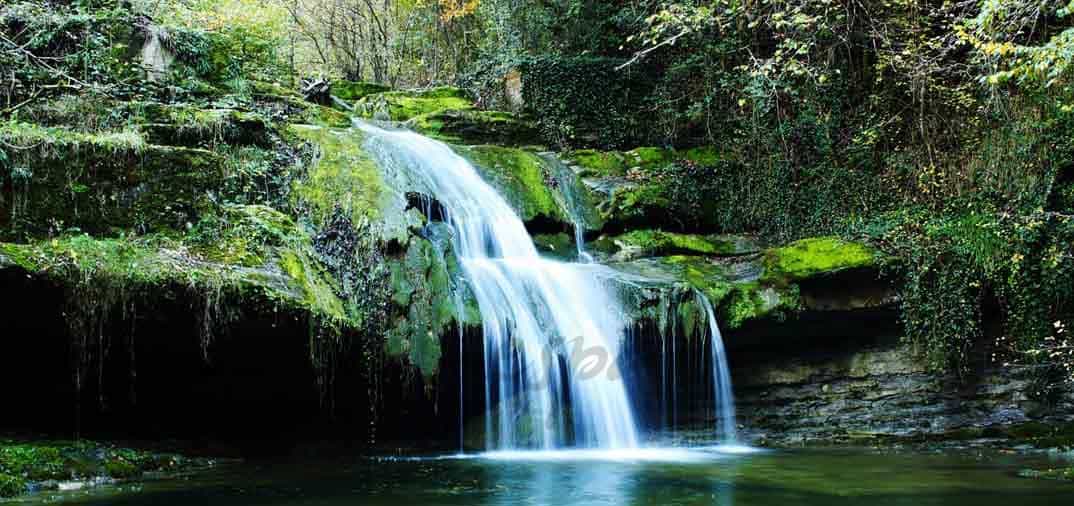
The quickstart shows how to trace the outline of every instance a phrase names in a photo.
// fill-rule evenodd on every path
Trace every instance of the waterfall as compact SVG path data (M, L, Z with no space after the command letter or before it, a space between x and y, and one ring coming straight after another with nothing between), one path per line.
M387 130L360 121L357 125L367 136L365 147L384 172L407 179L407 183L437 200L443 210L443 218L452 231L451 244L478 306L482 318L483 345L486 449L493 450L528 449L553 449L572 447L627 449L639 446L638 422L619 367L634 362L619 360L628 330L633 323L618 292L624 275L606 266L592 262L565 263L540 257L521 219L498 192L482 179L475 167L444 144L407 130ZM714 374L715 381L730 395L726 372ZM580 251L584 224L581 218L574 218ZM710 304L707 308L714 342L719 338ZM719 349L720 361L712 360L725 366L721 344Z
M717 424L717 434L720 440L726 442L734 442L736 438L736 432L735 409L730 376L722 336L717 324L713 307L709 299L699 291L695 291L695 297L704 310L709 327L709 336L713 374L714 400L716 408Z

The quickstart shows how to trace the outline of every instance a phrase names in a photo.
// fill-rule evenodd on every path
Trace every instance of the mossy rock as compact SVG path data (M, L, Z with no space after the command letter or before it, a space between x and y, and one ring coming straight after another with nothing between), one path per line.
M636 183L629 182L610 187L610 194L606 194L607 198L598 203L598 208L604 221L613 227L622 228L644 228L656 224L675 223L676 213L673 202L666 187L658 182L652 182Z
M457 148L459 153L473 163L481 172L485 180L499 191L525 222L542 222L546 225L555 224L554 228L565 230L570 229L570 221L565 215L550 182L555 178L538 153L522 149L488 145Z
M391 88L388 86L370 82L360 81L356 81L337 80L331 82L331 94L340 99L347 101L356 101L373 94L389 91Z
M465 110L473 108L473 104L465 92L458 88L444 86L427 90L390 91L366 96L355 103L355 111L362 116L376 119L398 121L406 121L424 115L446 110Z
M0 441L0 498L17 496L29 491L31 484L38 485L48 482L68 480L91 480L97 478L108 478L122 480L140 477L147 472L181 471L187 469L206 466L208 462L198 459L188 459L178 455L157 453L117 447L84 441L75 442L57 441Z
M252 236L242 238L242 258L246 264L211 261L202 253L224 251L237 256L225 243L241 241L235 235L220 234L218 245L200 235L181 239L160 235L120 238L96 238L86 235L67 236L24 244L0 243L0 268L18 269L33 277L66 286L74 286L87 283L114 296L142 294L148 297L183 297L191 293L203 295L221 293L252 305L264 305L309 314L317 319L347 325L354 323L332 288L333 280L318 263L309 238L296 228L280 232L287 242L275 244L270 241L261 242ZM204 227L200 224L194 228L204 234Z
M765 255L766 278L793 281L801 280L820 275L830 274L850 269L864 268L874 266L877 260L877 252L862 244L845 241L835 237L818 237L800 240L779 248L768 250Z
M664 284L664 290L673 290L677 287L683 287L703 293L713 305L720 327L728 329L737 328L750 321L768 318L782 318L797 311L800 305L797 285L776 285L760 278L763 269L760 259L755 256L723 259L701 256L681 255L645 258L609 264L618 270ZM692 308L699 312L701 308Z
M194 147L212 147L218 144L267 146L270 144L270 125L266 119L256 114L237 111L232 109L201 109L195 121L184 121L180 118L173 122L144 124L140 128L145 132L147 141L153 144Z
M270 139L271 122L259 113L234 107L206 107L185 103L169 104L145 101L124 101L92 96L63 96L36 104L23 111L20 117L27 119L30 123L84 133L96 133L127 129L142 131L146 142L152 144L191 147L210 147L220 144L267 146Z
M579 176L584 178L597 177L623 177L632 169L646 172L679 161L686 160L703 165L715 164L721 157L715 147L699 147L680 151L655 147L640 147L626 151L604 151L589 149L572 151L563 154L563 158L575 167Z
M734 256L760 252L760 248L754 239L743 236L686 234L653 230L634 230L617 236L600 238L597 242L602 253L614 255L612 259L621 261L650 256L686 255Z
M540 140L540 134L534 122L507 112L497 111L462 110L442 110L424 114L411 118L406 125L424 135L454 144L493 144L507 146L519 146L537 144Z
M0 201L0 226L7 237L41 236L75 227L83 231L107 234L114 230L156 231L169 228L179 229L196 220L197 215L212 204L211 194L223 186L225 176L223 159L215 153L201 149L151 145L136 131L90 134L24 124L9 123L0 127L0 137L6 144L29 147L14 153L8 162L11 169L2 175L4 192Z
M267 117L278 118L294 124L302 124L326 127L346 128L352 126L352 119L348 114L332 108L305 101L299 94L289 92L284 94L274 93L255 93L253 97L255 102L254 108L261 114Z
M359 130L292 125L288 130L296 139L314 144L318 152L313 164L308 170L306 176L295 183L294 194L300 204L308 208L315 222L322 225L339 209L347 213L353 223L361 223L376 219L389 196L380 172L374 161L363 149L364 136Z
M560 233L538 234L533 235L533 240L535 245L539 252L546 256L567 261L574 260L577 256L577 249L574 239L571 235L564 232L558 232Z

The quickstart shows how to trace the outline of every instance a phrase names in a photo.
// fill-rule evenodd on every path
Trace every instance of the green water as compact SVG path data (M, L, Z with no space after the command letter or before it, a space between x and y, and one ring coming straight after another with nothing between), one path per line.
M1074 484L1017 477L1018 469L1060 465L1044 456L1008 455L996 452L922 452L858 450L782 450L740 455L726 455L697 452L684 461L616 461L569 457L546 460L501 460L482 458L353 458L318 461L229 464L183 478L122 485L110 485L80 491L41 493L13 504L145 505L160 506L183 505L527 505L801 505L866 504L872 506L895 505L939 505L1010 506L1074 504Z

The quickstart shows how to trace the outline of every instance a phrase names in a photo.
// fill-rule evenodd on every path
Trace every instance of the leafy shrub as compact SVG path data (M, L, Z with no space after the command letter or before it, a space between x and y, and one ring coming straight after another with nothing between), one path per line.
M613 148L641 144L645 140L648 124L644 111L645 98L651 90L651 70L643 66L632 66L618 70L623 61L618 59L585 57L546 57L528 58L521 63L523 98L526 106L535 117L546 141L561 147L592 147Z

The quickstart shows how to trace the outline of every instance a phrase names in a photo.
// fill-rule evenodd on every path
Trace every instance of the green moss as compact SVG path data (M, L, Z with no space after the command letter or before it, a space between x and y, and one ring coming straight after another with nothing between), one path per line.
M389 91L390 87L372 82L339 80L331 82L331 94L343 100L350 101L356 101L368 95Z
M361 223L377 218L387 195L381 175L374 162L362 148L364 136L354 129L338 129L302 126L291 126L290 131L300 139L310 142L318 147L320 155L309 169L306 177L295 183L295 196L309 208L316 223L323 223L333 215L337 208L346 212L354 223Z
M656 279L666 279L675 280L690 288L702 292L712 303L721 326L725 328L737 328L749 321L764 318L779 318L796 310L800 303L796 286L778 286L764 280L750 279L736 279L726 265L713 259L699 256L674 255L666 257L650 258L624 264L616 264L618 268Z
M682 158L704 166L712 166L718 163L724 159L719 150L714 146L704 146L689 149L681 154Z
M791 280L800 280L820 274L875 265L876 253L865 245L844 241L834 237L820 237L800 240L783 247L770 250L766 253L765 265L767 277L779 277Z
M654 230L636 230L617 236L612 239L621 249L629 251L632 256L657 256L683 254L708 255L735 255L742 254L747 245L743 244L743 239L725 236L708 236L693 234L684 234Z
M473 104L462 89L450 87L440 87L422 91L392 91L368 95L357 102L356 111L363 116L398 121L406 121L419 116L446 110L460 110L473 109Z
M105 462L105 472L111 477L119 479L127 479L135 477L141 474L141 472L135 464L122 459L123 458L116 457Z
M580 177L598 177L621 176L625 175L627 166L622 153L617 151L602 151L587 149L573 151L565 154L564 158L581 168L578 172Z
M602 217L608 222L629 225L647 226L653 223L661 223L672 218L672 202L669 197L669 193L663 185L655 182L650 182L644 184L624 186L615 189L611 194L611 198L600 207Z
M653 147L639 147L624 153L625 162L632 167L639 167L645 169L669 163L675 159L674 152L666 149Z
M719 307L722 300L730 294L734 286L728 278L725 268L721 265L702 257L675 255L666 257L665 261L670 264L679 268L679 277L692 287L701 291L708 297L715 307Z
M305 101L301 96L295 93L280 94L276 93L259 93L254 96L258 112L269 117L283 116L291 123L330 127L345 128L351 126L352 122L349 115L335 109Z
M194 228L190 236L178 238L160 235L110 239L93 237L86 235L68 236L25 244L0 243L0 254L8 263L34 275L73 285L88 283L102 289L140 290L158 297L164 291L191 288L203 293L225 290L231 293L255 296L277 305L308 311L316 317L336 322L354 323L332 290L330 279L315 260L310 240L283 215L259 206L250 206L232 211L232 216L244 216L255 223L235 224L235 230L215 236L208 234L209 225L200 225ZM271 265L278 262L283 274L273 274Z
M434 112L418 115L408 121L407 126L425 135L447 142L461 144L491 144L516 146L538 143L540 138L534 122L517 117L510 113L497 111L461 110L439 110Z
M126 448L119 448L86 441L76 442L53 441L35 442L0 441L0 497L12 497L29 491L29 484L55 480L90 479L100 477L119 479L135 478L149 471L178 470L189 467L206 465L203 461L185 459L176 455L160 454Z
M626 175L629 169L648 171L654 168L668 164L676 159L675 152L666 149L653 147L641 147L626 151L600 151L588 149L569 152L564 157L580 167L579 175L583 177L597 177L620 176Z
M209 193L221 187L225 179L224 164L220 156L207 150L153 145L147 144L139 132L131 131L92 134L16 123L0 126L0 140L7 144L28 147L12 153L9 171L0 174L0 183L9 193L0 202L0 224L11 237L41 236L75 227L86 232L106 233L116 229L154 231L169 228L177 229L194 220L199 211L213 205Z
M309 123L318 126L345 128L352 126L351 118L346 114L327 107L316 105L310 107L309 112L306 118Z
M553 191L549 187L548 182L551 176L542 159L534 152L522 149L492 146L459 147L459 153L480 169L486 181L498 189L505 198L516 210L524 221L530 221L538 217L563 222L567 221Z
M299 250L286 250L281 252L279 262L281 268L296 286L300 289L304 306L308 308L319 318L327 318L330 323L339 324L349 321L343 302L337 295L332 285L330 276L308 255Z
M98 275L140 284L158 285L174 281L194 281L214 274L194 260L160 253L170 247L178 247L178 242L165 236L147 236L134 239L99 239L86 235L77 235L26 244L0 243L0 252L15 264L28 272L52 276L76 275L85 278L91 278Z
M533 240L538 250L548 255L556 258L571 259L576 255L576 248L573 237L565 233L562 232L553 234L537 234L533 236Z
M269 207L261 205L228 205L221 208L218 213L206 216L187 233L186 242L199 257L217 263L248 267L258 267L264 265L273 248L285 246L301 239L302 235L291 217Z

